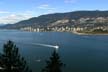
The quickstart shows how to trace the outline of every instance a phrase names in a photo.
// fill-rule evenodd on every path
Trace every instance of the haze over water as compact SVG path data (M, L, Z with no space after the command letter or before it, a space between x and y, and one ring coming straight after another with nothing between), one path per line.
M59 50L58 51L61 57L62 61L62 62L66 64L66 67L64 68L64 72L107 72L108 70L108 36L106 35L76 35L71 33L59 32L37 32L39 33L33 32L28 32L13 30L1 30L0 33L0 51L2 52L3 45L7 40L11 40L15 42L15 44L19 47L21 55L23 55L26 59L30 66L33 70L33 72L40 72L43 67L44 69L46 59L47 61L51 54L54 49L53 47L42 46L40 45L34 45L37 44L42 44L55 45L53 46L57 45L59 46Z

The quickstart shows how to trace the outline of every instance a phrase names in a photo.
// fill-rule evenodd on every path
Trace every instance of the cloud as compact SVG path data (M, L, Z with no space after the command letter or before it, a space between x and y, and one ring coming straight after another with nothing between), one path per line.
M21 15L12 14L11 15L5 16L0 17L0 24L6 24L11 23L12 24L18 22L22 20L25 20L31 18L33 16L29 15L25 14L26 15L19 14Z
M51 7L47 4L43 4L39 6L36 8L47 10L54 10L56 8Z
M76 0L64 0L65 3L76 3L78 1Z
M11 12L5 11L0 11L0 14L9 13Z

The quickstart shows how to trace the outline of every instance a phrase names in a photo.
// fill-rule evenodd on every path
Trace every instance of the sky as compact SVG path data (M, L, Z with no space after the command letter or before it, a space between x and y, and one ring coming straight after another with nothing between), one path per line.
M24 20L28 19L32 17L36 17L44 14L57 13L69 12L83 10L108 10L108 0L0 0L0 24L5 24L9 23L12 24L18 22L22 20Z

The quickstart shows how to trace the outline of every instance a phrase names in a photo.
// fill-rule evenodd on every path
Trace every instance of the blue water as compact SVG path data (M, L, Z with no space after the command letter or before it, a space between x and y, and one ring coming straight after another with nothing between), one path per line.
M11 40L15 42L15 43L19 48L21 54L27 61L27 62L32 70L34 71L32 72L40 72L43 67L44 69L45 64L45 60L49 60L48 59L53 51L54 49L55 48L41 46L37 45L34 44L36 43L52 45L59 45L60 47L58 51L58 52L61 57L62 62L66 64L67 65L63 68L63 72L108 72L108 36L106 35L76 35L71 33L61 32L37 32L39 33L33 32L28 32L13 30L1 30L0 33L0 51L2 52L4 42L5 44L7 40ZM36 60L40 60L40 62L38 61Z

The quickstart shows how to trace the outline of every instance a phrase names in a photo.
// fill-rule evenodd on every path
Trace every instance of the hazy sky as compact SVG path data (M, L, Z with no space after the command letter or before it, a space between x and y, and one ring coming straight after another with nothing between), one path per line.
M0 0L0 24L5 23L13 23L17 22L21 20L27 19L32 17L37 16L44 14L52 13L61 12L67 12L81 10L108 10L108 0Z

